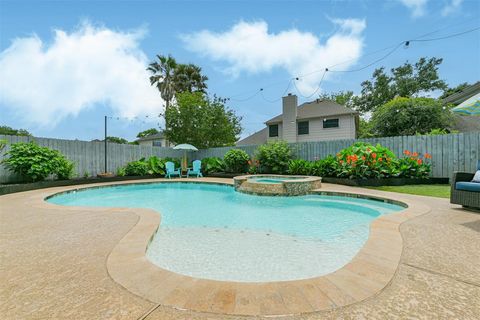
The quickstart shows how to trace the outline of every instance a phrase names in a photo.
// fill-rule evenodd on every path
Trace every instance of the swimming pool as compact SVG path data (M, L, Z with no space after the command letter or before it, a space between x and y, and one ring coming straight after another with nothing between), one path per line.
M230 281L253 282L262 282L305 279L330 273L340 268L351 260L364 244L368 237L370 222L380 215L402 210L402 206L371 200L336 196L312 195L293 197L263 197L235 192L232 186L198 183L180 183L176 182L113 186L89 189L57 195L46 200L55 204L76 206L139 207L154 209L162 214L161 226L147 249L146 255L149 260L160 267L178 273L199 278Z

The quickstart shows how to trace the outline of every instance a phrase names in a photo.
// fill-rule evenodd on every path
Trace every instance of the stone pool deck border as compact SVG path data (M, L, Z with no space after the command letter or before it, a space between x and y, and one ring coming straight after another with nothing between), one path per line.
M99 184L56 188L54 192L46 188L35 192L30 205L34 207L79 211L93 210L117 212L126 211L133 212L139 216L138 222L118 243L108 257L107 262L108 274L119 284L134 294L157 304L181 310L186 309L195 311L229 315L288 315L330 310L360 302L377 294L390 283L397 269L402 253L403 245L399 227L403 222L428 212L430 207L408 196L396 195L394 200L406 203L409 207L399 212L379 217L372 222L369 237L365 245L347 265L330 274L303 280L260 283L246 283L206 280L180 275L156 266L149 262L145 256L147 246L161 223L161 213L146 209L141 209L66 207L48 203L42 200L54 193L99 186ZM126 183L185 182L203 182L232 185L232 179L205 179L190 179L131 181ZM382 198L376 190L356 189L348 191L369 197ZM333 185L325 185L317 192L347 193L344 188ZM100 186L127 184L124 182L103 184Z

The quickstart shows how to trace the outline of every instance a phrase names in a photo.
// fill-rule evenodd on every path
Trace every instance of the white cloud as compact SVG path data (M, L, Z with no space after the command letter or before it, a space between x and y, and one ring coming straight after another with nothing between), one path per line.
M449 2L443 7L442 12L442 16L447 16L459 10L463 1L464 0L452 0Z
M345 69L357 62L361 55L363 44L362 33L366 26L365 20L353 19L335 19L331 21L339 26L338 30L322 44L317 36L308 32L302 32L295 28L277 33L269 33L267 23L263 21L253 22L246 22L242 21L236 24L229 30L217 33L207 30L181 36L187 48L192 51L209 57L216 61L225 61L228 65L225 70L231 75L236 76L242 72L255 73L266 72L276 68L284 68L293 77L310 73L346 61L340 68ZM318 72L302 79L297 85L302 92L309 94L315 90L323 72Z
M104 27L96 27L86 22L70 33L55 29L52 43L48 44L36 36L32 36L15 39L9 47L0 53L0 106L13 109L24 121L46 127L53 127L67 116L75 116L98 103L108 105L116 116L131 117L146 114L157 114L162 110L163 102L156 88L150 86L146 69L147 58L139 47L139 42L145 33L141 30L130 32L114 31Z
M424 15L425 13L426 5L428 1L429 0L396 0L399 1L409 9L411 10L411 13L413 17L419 17Z

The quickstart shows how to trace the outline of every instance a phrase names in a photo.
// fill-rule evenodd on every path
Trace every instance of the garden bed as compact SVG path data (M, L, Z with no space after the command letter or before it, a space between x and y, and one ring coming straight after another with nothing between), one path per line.
M124 181L142 179L151 179L158 178L162 176L147 175L149 176L117 176L105 178L99 178L95 177L87 178L83 178L64 180L48 180L37 182L28 182L18 183L4 184L0 185L0 195L33 190L45 188L65 186L107 182Z
M429 178L425 179L405 178L396 178L374 179L351 179L341 178L327 177L323 177L321 182L353 186L395 186L410 185L433 184L449 184L449 178Z

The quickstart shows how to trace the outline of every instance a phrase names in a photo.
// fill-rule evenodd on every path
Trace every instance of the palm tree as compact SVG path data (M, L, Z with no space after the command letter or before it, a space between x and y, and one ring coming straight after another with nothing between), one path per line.
M177 63L175 59L171 55L165 56L161 55L157 55L158 62L157 60L149 64L147 70L151 72L150 81L151 85L155 85L159 90L162 97L166 104L166 109L168 109L176 91L175 90L174 76Z
M193 64L178 64L174 72L173 80L176 92L201 92L205 93L207 88L206 82L209 77L202 75L200 67Z

